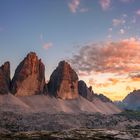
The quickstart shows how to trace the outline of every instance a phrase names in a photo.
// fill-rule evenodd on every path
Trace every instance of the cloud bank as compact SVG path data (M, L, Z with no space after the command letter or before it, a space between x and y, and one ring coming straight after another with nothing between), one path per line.
M131 73L135 74L140 72L140 53L139 55L140 49L140 42L139 40L134 38L129 38L131 39L126 39L121 41L115 42L109 42L95 43L84 46L80 49L78 54L73 55L73 57L70 61L74 68L78 70L76 71L79 71L87 73L95 72L100 73L112 73L118 75L130 75Z

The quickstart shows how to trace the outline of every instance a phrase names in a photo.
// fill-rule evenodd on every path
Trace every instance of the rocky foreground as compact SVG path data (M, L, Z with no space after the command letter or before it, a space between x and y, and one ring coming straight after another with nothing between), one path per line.
M77 139L82 139L86 140L90 139L101 140L119 140L123 139L128 140L140 140L140 116L139 112L133 112L133 115L131 114L132 112L125 112L120 114L112 115L105 115L97 113L95 114L85 114L87 113L79 114L66 114L62 112L63 113L55 114L38 113L28 114L22 114L10 112L1 112L0 115L0 138L3 140L45 140L49 139L50 140Z
M128 130L124 131L116 130L98 129L71 129L73 130L61 131L57 131L53 132L47 131L39 131L21 132L15 133L7 132L9 133L2 131L4 132L0 134L2 140L139 140L140 138L140 131L138 130Z

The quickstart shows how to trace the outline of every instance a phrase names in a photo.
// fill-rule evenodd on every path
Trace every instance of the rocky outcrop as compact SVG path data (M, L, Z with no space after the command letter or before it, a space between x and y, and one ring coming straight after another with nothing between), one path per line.
M7 94L10 90L10 81L11 83L10 76L10 63L9 62L5 62L0 68L0 94Z
M78 90L80 95L85 98L91 101L93 100L93 94L92 87L90 87L88 88L85 82L81 80L78 82Z
M78 90L80 95L85 98L89 100L89 101L93 101L93 99L96 99L94 98L101 100L103 102L113 102L111 100L102 94L95 94L92 89L92 86L91 86L88 88L85 82L81 80L78 82Z
M39 94L43 93L43 91L45 83L45 67L43 63L42 63L40 58L39 60L36 54L37 53L31 52L26 57L19 65L16 70L12 81L12 87L11 89L13 94L15 94L17 96L27 96L32 95Z
M112 102L109 98L102 94L97 95L99 94L96 94L96 95L101 101L106 102Z
M74 99L78 97L78 77L76 73L66 61L61 61L56 69L52 74L50 78L50 80L48 84L48 89L50 94L56 97L58 97L62 99Z

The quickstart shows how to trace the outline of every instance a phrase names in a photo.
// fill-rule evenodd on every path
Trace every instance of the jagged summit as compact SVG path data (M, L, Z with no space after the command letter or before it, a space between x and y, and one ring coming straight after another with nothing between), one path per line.
M58 66L54 71L50 77L50 80L48 84L49 93L52 95L53 95L62 99L74 99L78 97L79 96L78 93L78 77L76 73L66 61L61 61L58 65Z
M45 67L43 63L42 63L40 58L39 60L35 52L30 52L19 65L16 70L14 76L12 80L12 88L11 86L12 93L16 95L17 96L21 96L30 95L39 94L43 93L43 91L45 83Z
M10 61L9 63L8 61L4 63L0 68L0 94L7 94L10 90L10 81L11 83L10 74Z

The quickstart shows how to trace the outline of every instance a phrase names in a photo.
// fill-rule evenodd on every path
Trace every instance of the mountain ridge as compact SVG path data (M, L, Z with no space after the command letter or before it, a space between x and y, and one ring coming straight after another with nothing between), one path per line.
M61 61L58 66L53 72L48 83L45 83L45 67L41 60L37 56L35 52L30 52L18 66L13 77L5 86L7 87L6 94L7 96L3 97L0 89L0 104L6 106L11 106L11 109L15 110L16 105L18 111L25 110L32 111L46 111L50 112L56 109L56 112L60 111L65 112L71 112L75 113L80 112L99 112L105 114L109 114L118 113L122 111L117 107L105 97L100 95L94 94L91 87L89 89L83 80L82 84L85 86L80 86L80 82L77 74L66 61ZM1 73L0 74L2 76L1 81L9 78L10 72L9 74L10 68L10 62L7 69L4 71L0 68ZM9 100L9 102L5 102L2 100Z

